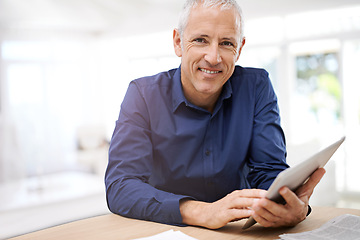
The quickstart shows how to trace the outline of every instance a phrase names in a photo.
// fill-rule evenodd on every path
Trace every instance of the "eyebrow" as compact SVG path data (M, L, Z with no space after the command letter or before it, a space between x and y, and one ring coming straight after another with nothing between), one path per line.
M236 39L232 37L224 37L226 38L222 38L222 40L226 40L236 42Z
M195 34L190 37L193 38L204 37L209 38L209 35L203 34Z
M201 35L195 34L190 38L204 37L209 38L209 35L205 34L199 34ZM230 37L224 37L220 39L223 40L234 41L235 43L236 39L237 38Z

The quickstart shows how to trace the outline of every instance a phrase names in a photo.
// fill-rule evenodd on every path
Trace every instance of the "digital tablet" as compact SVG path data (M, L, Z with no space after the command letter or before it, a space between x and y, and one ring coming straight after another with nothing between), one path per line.
M344 141L346 137L342 137L342 138L319 152L312 156L306 160L298 164L293 167L288 168L278 174L278 175L268 190L266 197L271 200L279 203L283 203L285 202L279 193L279 189L284 186L286 186L293 191L294 191L304 183L310 176L314 171L325 166L328 161L335 152ZM243 228L244 229L248 228L257 222L251 217L250 217L244 225Z

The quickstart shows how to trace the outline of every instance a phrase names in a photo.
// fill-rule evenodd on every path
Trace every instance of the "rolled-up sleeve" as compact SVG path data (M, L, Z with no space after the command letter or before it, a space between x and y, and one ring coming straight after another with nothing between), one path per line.
M151 175L153 163L153 149L150 130L150 120L147 111L146 104L136 83L131 82L121 107L121 109L112 138L109 151L109 161L105 176L106 193L107 203L110 210L114 213L129 217L171 224L181 225L182 219L179 209L179 201L187 196L178 195L157 189L149 184L149 179Z

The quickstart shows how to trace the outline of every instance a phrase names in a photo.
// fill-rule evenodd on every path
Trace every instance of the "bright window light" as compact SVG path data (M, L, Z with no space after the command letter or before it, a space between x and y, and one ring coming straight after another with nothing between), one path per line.
M360 30L360 5L355 7L330 10L316 11L307 12L298 14L294 14L287 16L285 20L286 24L286 37L289 39L305 38L308 37L323 36L329 34L334 34L353 31Z

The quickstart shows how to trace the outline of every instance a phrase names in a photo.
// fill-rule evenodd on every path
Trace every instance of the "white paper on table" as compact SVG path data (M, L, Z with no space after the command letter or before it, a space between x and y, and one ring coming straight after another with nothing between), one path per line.
M360 217L353 215L349 214L345 214L334 218L330 220L319 228L314 230L300 233L287 234L279 235L280 239L285 240L313 239L334 240L360 240Z
M149 237L140 238L136 239L133 240L167 240L171 239L182 240L196 240L196 239L185 234L180 231L169 230Z

